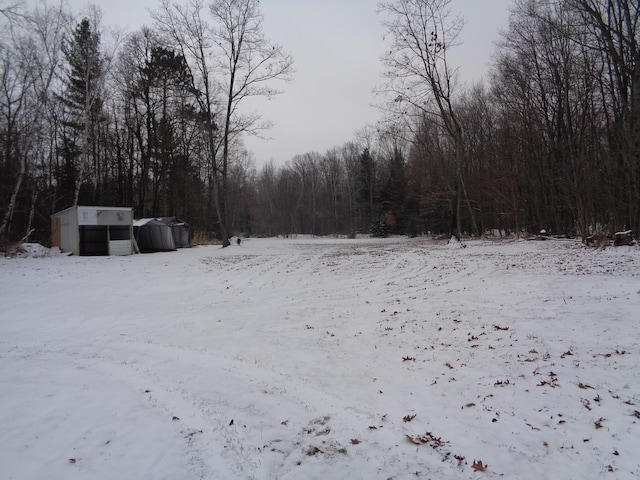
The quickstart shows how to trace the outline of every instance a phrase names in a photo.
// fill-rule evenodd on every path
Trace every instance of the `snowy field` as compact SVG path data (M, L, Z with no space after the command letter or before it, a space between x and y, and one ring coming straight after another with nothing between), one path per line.
M118 257L0 258L0 478L7 479L414 479L640 479L640 247L588 249L572 241L468 241L465 247L427 239L298 239L250 239L228 248L200 247L168 253Z

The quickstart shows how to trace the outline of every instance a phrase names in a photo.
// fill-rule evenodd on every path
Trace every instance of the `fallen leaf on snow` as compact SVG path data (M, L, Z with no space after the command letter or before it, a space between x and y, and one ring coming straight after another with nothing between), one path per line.
M477 472L480 471L484 471L488 468L488 464L483 464L483 462L481 461L475 461L474 459L472 466L473 470Z
M431 443L431 446L435 449L449 443L448 441L444 441L441 437L437 437L430 432L427 432L423 435L405 435L410 442L417 445L422 445Z
M426 443L429 441L423 437L419 436L416 436L406 435L406 438L412 443L417 445L421 445Z

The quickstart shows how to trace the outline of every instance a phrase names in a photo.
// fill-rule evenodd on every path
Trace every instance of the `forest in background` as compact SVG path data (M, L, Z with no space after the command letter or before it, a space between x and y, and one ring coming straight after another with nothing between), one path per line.
M162 0L151 26L117 37L101 25L99 10L79 19L63 5L42 2L32 9L22 3L0 0L0 239L6 242L24 238L49 244L50 215L73 205L133 206L136 218L178 215L198 230L228 241L228 236L393 234L419 235L430 233L479 236L491 231L506 234L541 231L584 238L630 229L637 233L640 225L640 8L636 2L619 0L514 0L509 26L495 47L490 73L484 83L461 85L448 58L464 25L446 0L391 1L378 4L391 48L380 59L386 82L374 94L385 119L356 133L352 141L323 152L311 152L257 166L242 140L269 127L258 115L242 113L241 100L250 96L279 94L272 82L290 78L292 59L262 36L258 0L189 0L182 8Z

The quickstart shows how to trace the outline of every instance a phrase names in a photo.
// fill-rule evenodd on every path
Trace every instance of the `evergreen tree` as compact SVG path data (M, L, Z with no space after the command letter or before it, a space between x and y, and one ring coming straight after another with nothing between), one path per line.
M100 50L100 37L88 19L84 18L76 27L71 36L63 45L63 52L68 63L69 69L67 73L65 93L62 100L67 110L67 118L65 123L74 133L74 142L79 144L77 148L80 152L77 168L77 175L73 203L77 206L81 186L90 171L93 187L97 186L100 167L97 161L96 144L97 125L102 119L103 102L101 97L103 76L103 60Z
M168 196L171 188L169 174L175 171L175 159L178 154L178 143L175 122L194 107L186 99L193 91L193 81L184 56L164 47L153 47L151 53L151 57L142 68L140 82L144 101L147 106L148 146L152 178L153 182L151 216L171 214Z
M365 148L360 156L359 160L360 166L357 180L356 195L356 201L359 207L360 213L360 225L363 231L366 231L366 227L372 224L374 217L374 200L375 194L374 190L375 178L375 163L369 149Z
M406 227L406 214L405 210L406 198L405 163L402 153L399 147L395 146L388 165L388 176L384 187L381 193L382 207L390 232L396 234L401 234L405 233Z

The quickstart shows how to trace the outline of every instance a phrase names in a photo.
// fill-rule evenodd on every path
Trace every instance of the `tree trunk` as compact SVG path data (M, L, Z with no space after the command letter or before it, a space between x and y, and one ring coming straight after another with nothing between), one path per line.
M20 161L20 167L8 205L1 225L0 226L0 237L4 234L12 217L15 207L18 194L20 190L26 169L26 159L23 155Z

